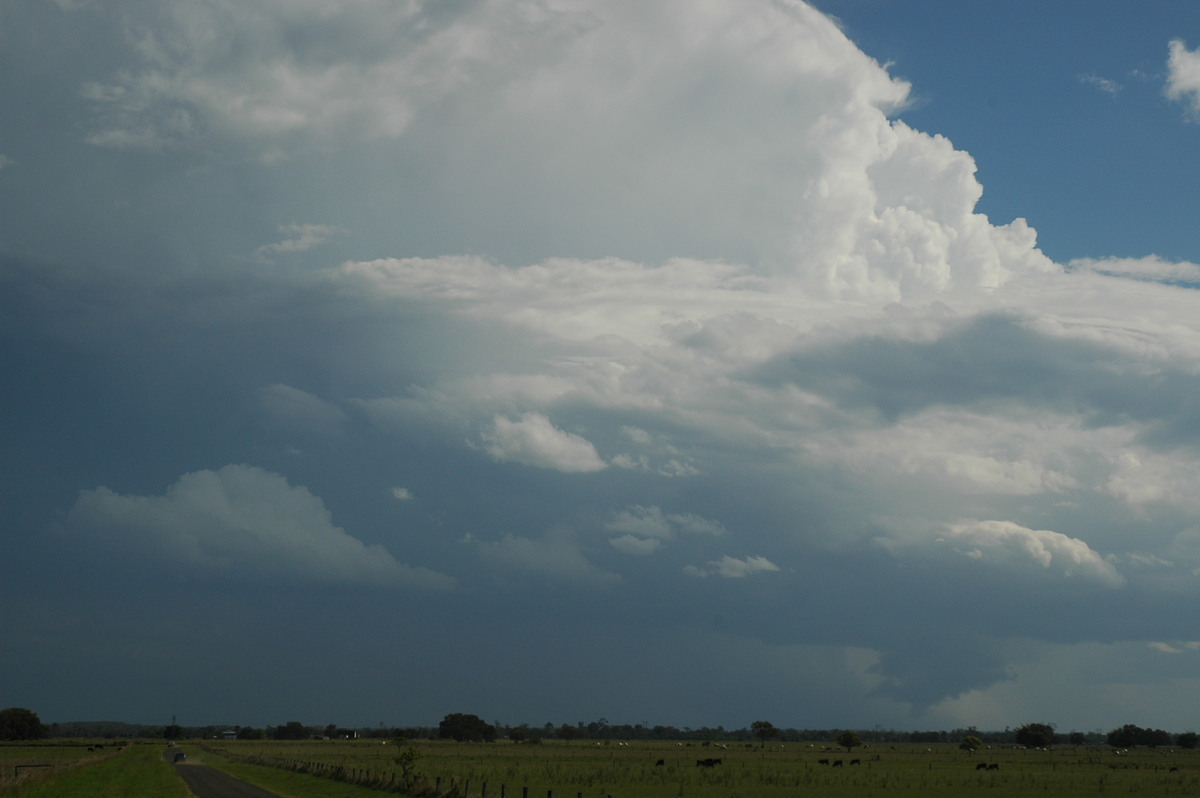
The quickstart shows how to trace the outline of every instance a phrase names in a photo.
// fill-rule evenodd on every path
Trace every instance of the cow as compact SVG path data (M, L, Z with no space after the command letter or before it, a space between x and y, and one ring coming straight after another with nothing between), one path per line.
M985 770L988 768L988 764L985 762L981 762L976 765L975 770L979 771L980 770Z
M1000 768L999 764L994 763L987 765L987 770L991 771L993 770L998 771Z
M818 760L818 764L821 765L829 765L831 761L827 758L823 758Z
M849 763L849 765L853 766L857 765L861 765L861 760L859 759L851 759Z
M660 759L655 762L655 767L661 767L665 766L665 760L661 759Z
M839 767L843 766L843 760L839 759L832 761L832 767Z

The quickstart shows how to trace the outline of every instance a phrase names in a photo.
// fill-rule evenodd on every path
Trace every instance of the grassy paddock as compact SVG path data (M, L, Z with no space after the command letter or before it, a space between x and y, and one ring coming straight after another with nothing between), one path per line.
M831 746L801 743L703 745L650 742L610 743L548 741L538 745L503 743L484 744L419 741L412 743L419 755L415 767L425 789L439 782L441 792L476 798L486 788L489 796L500 796L502 787L509 798L545 798L552 789L554 798L662 798L793 798L798 794L835 798L857 794L933 798L979 792L995 798L1047 793L1059 798L1114 793L1159 796L1200 794L1200 751L1137 749L1118 754L1105 747L1063 747L1041 751L995 747L968 754L953 745L876 744L847 753ZM231 761L305 765L310 770L335 769L386 782L400 771L394 759L402 749L390 742L361 741L214 741L205 743L206 749L227 755ZM719 766L697 767L697 759L721 758ZM999 765L996 770L975 770L978 763ZM299 778L323 781L310 775L294 774ZM296 789L289 794L309 795Z
M159 744L132 745L119 752L109 746L101 750L87 752L87 745L75 746L88 754L72 757L65 750L60 752L59 767L35 773L0 788L0 798L191 798L191 794L162 756L165 746ZM8 773L12 774L11 758L0 753ZM44 753L49 754L52 745L47 745ZM64 749L73 746L59 745Z
M95 761L105 756L114 754L125 744L115 745L110 741L92 741L59 739L0 743L0 788L11 786L19 779L26 780L34 776L46 776L55 771L89 761Z

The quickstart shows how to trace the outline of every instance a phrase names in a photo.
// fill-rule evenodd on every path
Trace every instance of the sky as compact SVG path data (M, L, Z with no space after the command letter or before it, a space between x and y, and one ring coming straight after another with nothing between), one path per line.
M0 706L30 707L47 722L428 725L455 711L512 724L609 722L741 728L759 719L794 728L996 729L1046 721L1061 730L1200 729L1184 696L1200 690L1200 262L1195 175L1200 174L1200 7L1193 3L876 0L406 0L33 0L0 4Z

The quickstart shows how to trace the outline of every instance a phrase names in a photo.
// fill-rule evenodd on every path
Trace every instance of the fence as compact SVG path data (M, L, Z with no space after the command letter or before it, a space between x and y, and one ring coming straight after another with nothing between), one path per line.
M407 778L395 771L377 771L366 768L354 768L328 763L238 753L201 745L202 749L236 761L291 771L351 784L369 789L423 798L518 798L542 798L539 792L532 795L529 786L523 786L510 792L507 785L501 784L498 792L490 788L487 781L480 782L473 789L471 779L459 780L452 777L444 782L443 777L427 778ZM572 798L569 792L548 789L544 798ZM607 793L593 798L613 798L613 794ZM573 798L585 798L584 792L576 792Z

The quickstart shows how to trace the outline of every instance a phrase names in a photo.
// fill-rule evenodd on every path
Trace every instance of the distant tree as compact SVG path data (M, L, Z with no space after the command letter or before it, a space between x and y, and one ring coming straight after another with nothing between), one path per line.
M7 741L41 739L47 737L47 731L37 714L28 709L19 707L11 707L0 711L0 740Z
M308 728L298 721L290 721L283 725L275 728L274 738L280 740L296 740L307 739L310 735Z
M578 729L565 722L556 731L556 735L559 739L568 740L575 739L578 735Z
M1124 748L1140 745L1150 747L1162 746L1171 744L1171 737L1169 733L1159 729L1147 729L1131 724L1127 724L1108 733L1107 741L1110 746Z
M170 740L180 739L183 735L183 728L176 724L172 724L165 727L163 731L163 738Z
M1073 731L1068 735L1068 740L1071 745L1082 745L1086 743L1086 737L1083 732Z
M264 739L266 735L264 731L260 729L256 729L252 727L246 726L238 729L237 732L237 739L244 740L253 740Z
M976 736L965 736L958 746L961 750L974 751L982 747L982 742L980 738Z
M764 746L768 739L778 736L779 730L771 722L762 720L757 720L752 722L750 729L756 737L757 736Z
M1052 725L1040 723L1031 723L1023 726L1017 730L1015 739L1017 744L1027 748L1038 748L1052 746L1056 740Z
M496 739L496 729L477 715L460 713L452 713L445 716L439 724L438 737L442 739L453 739L458 742L469 741L484 741L491 742Z
M1186 732L1179 734L1176 738L1176 743L1180 748L1189 749L1196 749L1200 743L1200 735L1194 732Z
M862 745L862 741L857 733L850 731L842 731L837 735L836 740L838 745L847 749L847 753L851 752L852 748L857 747Z

